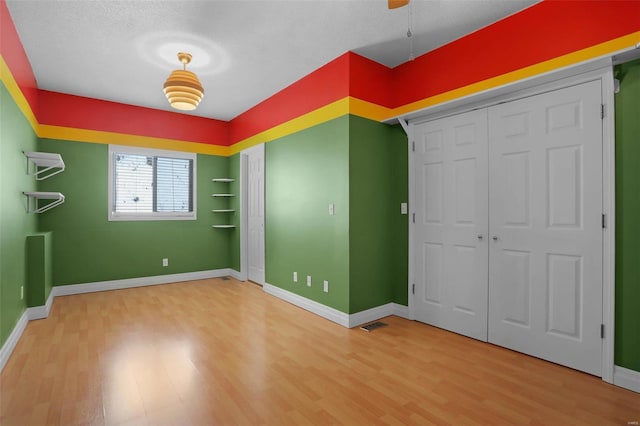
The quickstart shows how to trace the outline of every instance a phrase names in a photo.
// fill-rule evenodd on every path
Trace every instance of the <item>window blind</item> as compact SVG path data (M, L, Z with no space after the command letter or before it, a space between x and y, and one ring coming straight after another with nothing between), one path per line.
M194 160L187 158L175 158L167 156L151 155L123 152L113 152L111 168L112 172L112 203L111 210L113 214L123 214L132 216L157 213L164 214L177 213L187 214L194 211Z

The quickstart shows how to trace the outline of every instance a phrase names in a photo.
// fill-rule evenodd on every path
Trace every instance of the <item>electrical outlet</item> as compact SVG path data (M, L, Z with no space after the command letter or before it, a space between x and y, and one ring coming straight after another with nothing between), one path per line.
M307 286L310 287L311 287L312 283L312 278L309 274L307 277Z
M24 298L24 286L21 286L20 289L20 295L22 301Z
M325 293L328 293L329 289L329 282L326 280L324 280L323 285L324 285L323 289Z
M297 272L293 272L293 282L298 282L298 276Z
M169 264L168 258L163 258L162 261L162 265L163 267L167 267Z
M407 203L401 203L401 214L405 215L406 214L408 213L408 207Z

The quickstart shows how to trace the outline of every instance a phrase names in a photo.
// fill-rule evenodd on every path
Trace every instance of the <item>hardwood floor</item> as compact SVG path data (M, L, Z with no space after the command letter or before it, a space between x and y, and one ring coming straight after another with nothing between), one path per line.
M30 322L0 378L0 425L170 425L407 424L495 425L500 424L562 424L627 425L640 420L640 394L607 384L598 378L415 322L391 316L383 320L390 325L369 333L358 329L346 329L266 294L257 285L230 280L214 279L56 298L49 318Z

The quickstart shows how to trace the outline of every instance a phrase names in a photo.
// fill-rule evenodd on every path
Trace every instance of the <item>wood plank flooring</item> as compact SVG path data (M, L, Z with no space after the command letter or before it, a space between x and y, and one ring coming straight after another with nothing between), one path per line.
M394 317L383 319L390 325L369 333L358 329L346 329L266 294L257 285L230 280L214 279L56 298L48 319L30 322L0 378L0 422L3 426L46 425L314 425L438 424L477 425L562 424L627 425L640 420L640 394L601 382L598 378L419 323Z

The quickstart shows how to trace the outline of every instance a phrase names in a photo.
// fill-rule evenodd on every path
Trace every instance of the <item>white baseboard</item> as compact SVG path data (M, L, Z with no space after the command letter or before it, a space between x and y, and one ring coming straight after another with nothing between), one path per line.
M48 318L53 302L54 297L53 291L53 287L46 302L44 306L31 307L27 308L26 313L27 313L27 317L29 321L34 320Z
M614 366L614 370L613 383L618 386L640 393L640 372L622 367L618 366Z
M232 275L232 270L228 268L222 269L203 271L184 273L136 278L106 281L58 286L53 287L52 292L56 296L61 296L86 293L113 290L155 285L166 284L170 283L215 278Z
M62 296L94 292L129 288L154 285L221 277L230 275L234 276L234 272L231 268L157 276L97 282L82 284L77 284L53 287L45 305L27 308L22 315L8 338L0 349L0 372L1 372L12 353L18 341L23 333L28 321L47 318L53 305L53 301L56 296Z
M387 304L372 308L349 315L349 326L350 328L354 327L377 320L384 317L392 315L392 303Z
M404 318L408 318L408 307L394 303L387 303L387 304L376 307L349 315L349 327L351 328L389 316L394 315Z
M5 342L0 350L0 373L8 361L10 357L25 329L28 322L28 315L26 311L24 311L13 330Z
M230 269L230 273L229 275L236 279L240 281L245 281L247 280L246 273L244 274L240 272L233 269Z
M358 326L362 324L377 320L384 317L392 315L396 315L404 318L408 318L408 307L394 303L390 303L352 314L348 314L275 286L265 282L263 288L265 292L295 305L299 307L345 327L350 328Z
M403 305L395 303L390 304L392 305L393 310L392 315L393 315L406 319L410 319L409 308L408 306Z
M299 307L345 327L349 327L349 315L345 313L306 298L275 286L267 283L263 284L263 290L267 293L293 304Z

